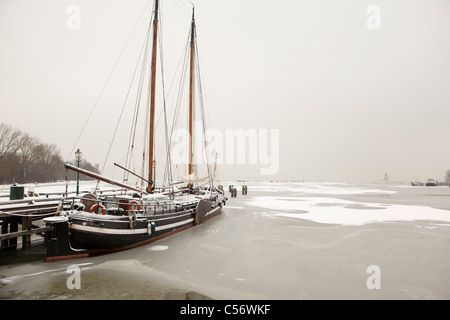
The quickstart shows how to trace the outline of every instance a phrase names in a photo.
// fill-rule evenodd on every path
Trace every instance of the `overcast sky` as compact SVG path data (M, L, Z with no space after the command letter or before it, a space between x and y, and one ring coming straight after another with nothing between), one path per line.
M394 1L366 0L278 0L191 0L195 5L200 59L209 113L210 126L223 132L234 129L279 132L279 167L273 175L261 175L261 168L267 167L258 156L257 164L219 164L219 177L223 179L241 179L353 181L381 181L386 173L394 181L425 180L429 178L443 180L450 163L450 2L446 0L398 0ZM81 148L85 158L102 166L138 57L154 0L81 1L77 0L0 0L0 120L40 138L44 142L57 144L65 161L72 156L73 148ZM184 48L189 28L191 5L188 0L162 0L165 83L169 87ZM75 142L115 63L136 24L136 29L79 143ZM108 166L123 160L128 134L122 133L125 146L114 145ZM69 27L74 12L67 9L72 5L80 9L79 29ZM270 142L259 137L259 143L266 142L270 154ZM109 176L118 174L110 169Z

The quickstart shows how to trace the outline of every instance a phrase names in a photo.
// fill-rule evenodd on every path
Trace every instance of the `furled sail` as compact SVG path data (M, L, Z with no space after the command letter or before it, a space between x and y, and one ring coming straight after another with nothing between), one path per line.
M193 173L191 174L186 176L182 178L183 181L190 184L195 183L203 182L204 181L208 179L208 177L200 178L197 177L195 173Z

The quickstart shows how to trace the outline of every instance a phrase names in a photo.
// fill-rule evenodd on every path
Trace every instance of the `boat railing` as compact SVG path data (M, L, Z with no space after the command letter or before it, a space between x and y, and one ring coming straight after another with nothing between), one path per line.
M136 214L149 215L155 215L182 211L188 209L196 209L197 201L174 202L173 200L153 200L150 202L145 202L138 198L131 198L109 197L101 198L81 196L74 196L62 199L61 211L67 211L74 210L87 212L95 214L123 216L128 216Z

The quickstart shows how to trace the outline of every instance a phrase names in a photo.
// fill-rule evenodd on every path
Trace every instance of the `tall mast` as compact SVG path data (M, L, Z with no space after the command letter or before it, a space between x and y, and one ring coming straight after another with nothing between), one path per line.
M189 139L190 137L189 144L189 175L193 173L193 115L193 102L194 96L193 98L194 78L194 64L195 42L195 27L194 8L193 8L191 28L190 54L190 81L189 104Z
M153 174L153 166L152 168L154 157L154 137L155 99L156 72L157 46L158 20L159 0L155 0L155 6L153 26L153 45L151 67L151 92L150 115L150 126L149 149L149 180L153 182L153 185L149 184L147 190L149 193L155 185L155 180Z

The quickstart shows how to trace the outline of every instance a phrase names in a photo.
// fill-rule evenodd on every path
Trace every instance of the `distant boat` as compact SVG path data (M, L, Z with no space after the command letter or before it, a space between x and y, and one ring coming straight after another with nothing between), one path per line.
M168 182L168 186L156 188L154 174L156 165L153 142L154 138L155 79L158 26L159 1L155 0L153 22L153 32L147 34L153 34L153 44L151 72L150 111L149 129L147 133L149 144L144 162L148 172L147 179L121 166L121 168L145 181L147 186L133 187L121 182L115 181L94 173L66 164L66 168L108 183L116 185L128 190L127 193L107 195L103 194L90 193L77 197L63 199L60 216L48 218L46 222L54 225L52 235L47 241L47 261L87 256L90 254L105 253L123 250L149 243L199 224L221 213L227 199L224 191L214 187L212 170L208 167L208 176L204 178L198 177L192 162L193 94L196 46L196 27L193 13L190 34L190 76L189 131L190 137L188 175L180 182L173 183L171 176ZM170 165L169 158L166 165Z
M425 185L428 186L437 186L438 184L438 182L434 179L428 179Z

